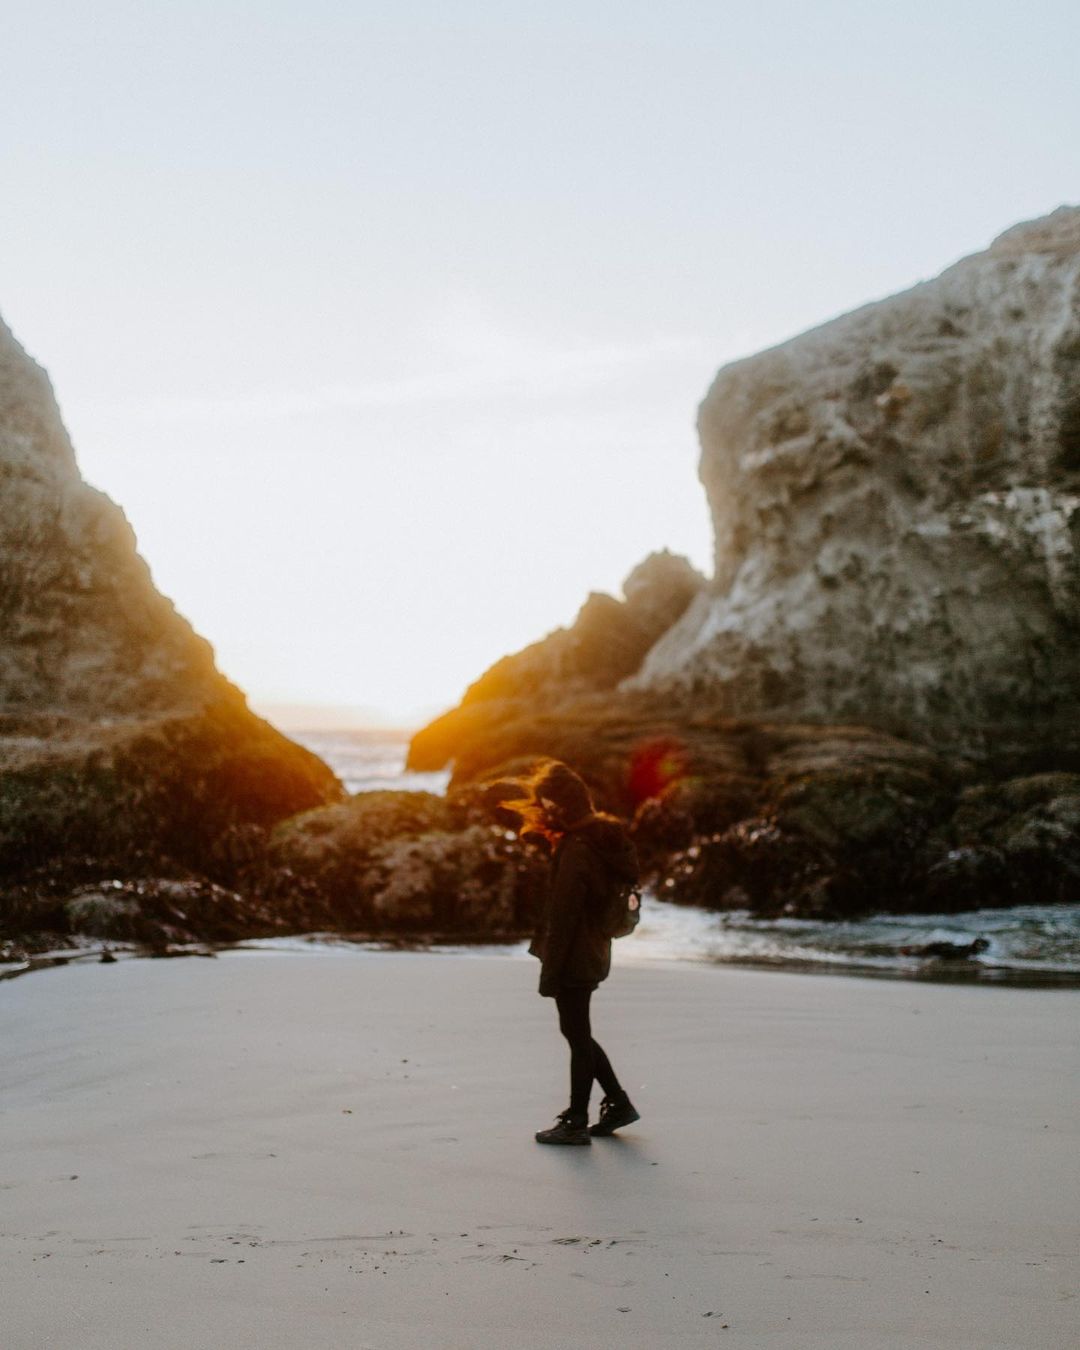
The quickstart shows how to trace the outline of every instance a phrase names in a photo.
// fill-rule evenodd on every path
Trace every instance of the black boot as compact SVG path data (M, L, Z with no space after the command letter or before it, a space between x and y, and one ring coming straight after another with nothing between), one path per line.
M591 1145L590 1133L587 1127L587 1117L575 1115L568 1109L557 1116L557 1124L553 1127L539 1131L535 1135L536 1141L545 1144L576 1145Z
M605 1096L602 1100L599 1120L588 1129L591 1136L608 1136L621 1127L639 1120L640 1116L627 1096L624 1094L620 1097Z

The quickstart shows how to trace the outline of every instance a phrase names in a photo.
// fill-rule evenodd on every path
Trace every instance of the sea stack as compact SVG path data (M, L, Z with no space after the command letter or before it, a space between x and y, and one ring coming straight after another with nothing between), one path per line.
M871 304L719 372L700 409L701 469L715 528L715 578L648 654L629 687L682 693L732 714L863 722L977 751L1007 742L1034 752L1080 743L1080 210L1064 206L1042 219L1013 227L980 252L902 294Z

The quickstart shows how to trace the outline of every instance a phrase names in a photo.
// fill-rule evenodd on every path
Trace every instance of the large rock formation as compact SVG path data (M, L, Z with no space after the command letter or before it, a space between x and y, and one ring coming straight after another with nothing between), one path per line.
M248 711L243 695L216 670L211 648L157 591L121 509L82 480L47 377L0 322L0 804L0 876L25 876L33 870L74 864L160 869L163 854L176 866L201 866L229 831L249 825L268 826L286 815L340 798L341 786L324 764Z
M575 639L602 610L587 605L577 626L493 667L459 706L416 735L411 754L417 768L453 763L452 792L465 799L484 781L525 771L541 756L564 758L584 773L599 803L629 816L650 879L672 898L763 912L835 916L877 909L943 909L1080 896L1080 667L1080 209L1066 208L1005 233L986 251L899 296L873 304L720 372L701 409L702 475L716 523L716 579L680 595L681 613L648 651L611 644L601 623L592 642ZM640 666L616 683L612 675L641 654Z
M1010 228L987 249L902 294L856 311L720 371L700 410L701 473L715 522L716 579L651 651L632 684L652 690L682 690L727 712L866 721L979 749L1007 741L1032 749L1077 745L1080 704L1080 209L1062 207L1044 219Z

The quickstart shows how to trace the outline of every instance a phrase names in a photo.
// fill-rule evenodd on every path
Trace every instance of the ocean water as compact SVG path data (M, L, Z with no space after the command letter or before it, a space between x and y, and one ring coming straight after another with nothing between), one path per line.
M345 729L327 731L289 732L290 737L311 750L333 769L350 793L379 790L425 791L444 794L450 778L449 772L425 773L406 772L405 766L409 737L407 732L379 729Z
M964 981L1080 985L1080 905L1027 905L1001 909L988 908L949 914L895 914L834 923L794 919L763 920L746 911L719 912L671 904L646 893L642 921L633 937L616 945L618 963L669 960ZM449 773L406 773L407 733L387 730L341 730L291 734L332 766L350 792L387 789L445 792ZM950 960L903 954L902 948L941 942L965 945L980 937L988 942L986 950L967 958ZM526 944L489 950L524 955Z
M730 964L948 980L1032 984L1080 984L1080 905L1028 905L999 909L991 908L948 914L888 914L844 922L757 918L748 911L715 912L667 903L646 894L639 930L625 945L627 961L677 959ZM987 949L964 959L946 959L903 954L903 948L943 942L963 946L981 937L988 943Z

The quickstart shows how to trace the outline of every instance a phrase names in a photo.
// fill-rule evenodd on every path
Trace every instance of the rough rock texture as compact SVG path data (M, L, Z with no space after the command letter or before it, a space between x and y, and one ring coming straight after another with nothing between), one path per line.
M1007 740L1032 749L1080 742L1080 210L1064 207L1041 220L1017 226L934 279L721 370L700 409L701 472L715 523L716 576L710 594L701 594L650 653L632 684L651 689L681 688L728 711L868 722L978 748Z
M539 905L544 870L482 812L469 812L456 803L429 793L380 791L357 794L344 803L307 812L279 825L271 834L266 858L271 875L294 895L303 892L315 915L320 905L338 927L370 931L445 933L516 937L532 929Z
M474 819L497 817L491 794L497 781L527 773L543 757L562 758L583 775L599 805L629 819L645 878L664 898L719 909L749 909L761 915L841 918L881 911L952 911L983 906L1080 901L1080 773L1056 772L1017 775L866 726L727 718L666 695L637 693L587 697L535 709L525 701L497 701L462 711L456 723L450 802Z
M6 712L50 710L94 719L160 711L196 710L230 690L215 668L211 649L155 588L123 513L108 497L83 483L46 374L27 355L0 321L0 634L0 705Z
M205 864L221 834L249 823L266 826L287 815L341 797L341 786L324 764L248 711L243 695L216 670L211 649L156 589L121 510L82 481L47 378L0 322L0 877L12 878L77 861L84 874L89 859L161 874L163 855L179 866Z

